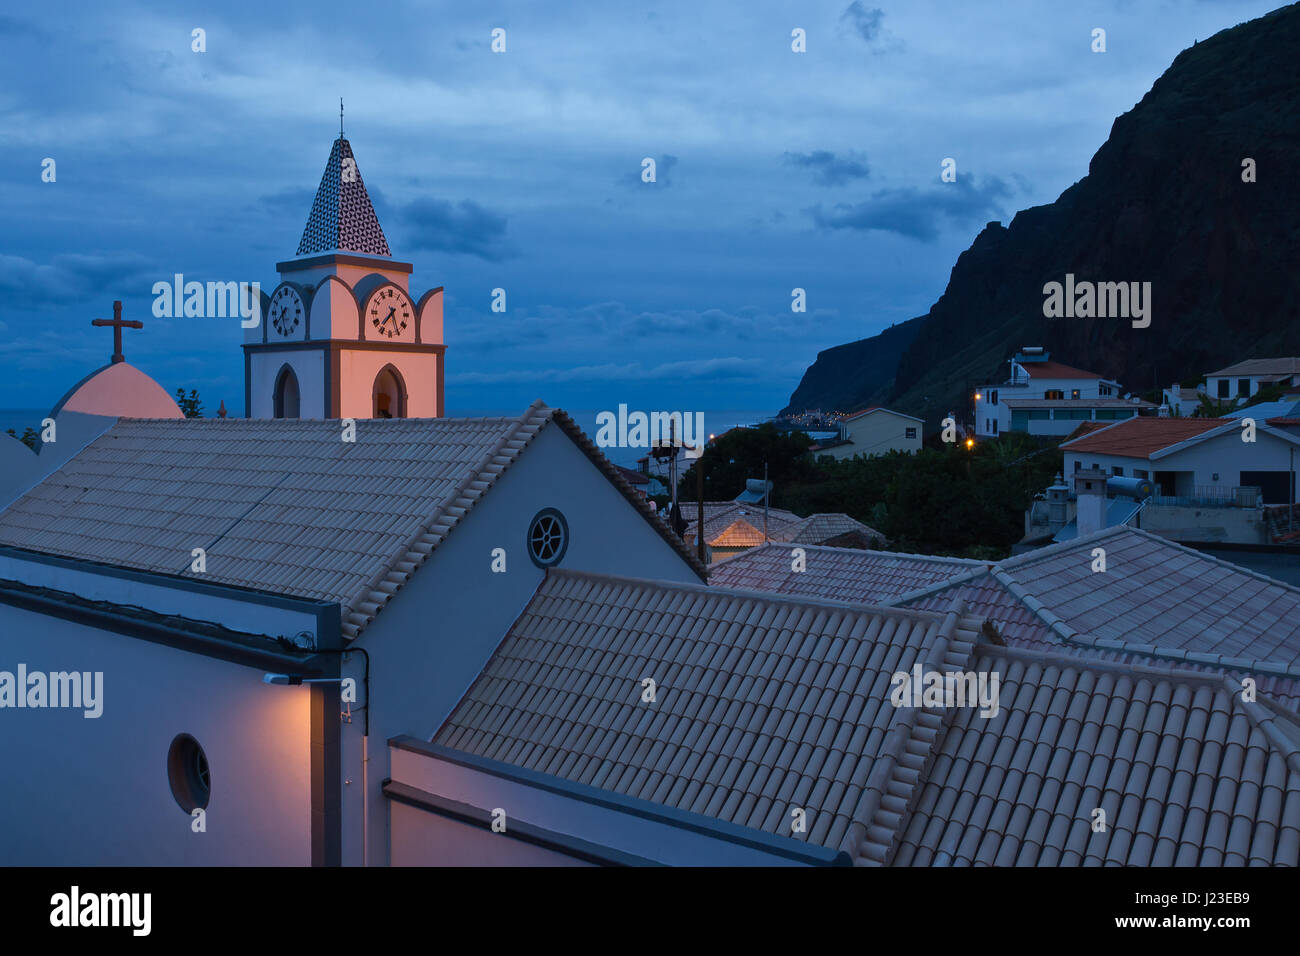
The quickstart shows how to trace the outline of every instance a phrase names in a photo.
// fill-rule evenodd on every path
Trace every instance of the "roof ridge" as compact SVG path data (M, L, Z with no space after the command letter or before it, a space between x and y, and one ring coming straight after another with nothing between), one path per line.
M1153 644L1139 644L1114 638L1099 638L1087 632L1078 631L1049 608L1012 576L1001 570L994 570L992 576L1064 643L1099 652L1122 653L1167 662L1173 667L1181 663L1251 672L1266 676L1300 680L1300 664L1254 659L1226 657L1220 654L1190 651L1180 648L1169 648Z
M1126 531L1137 530L1123 524L1108 526L1090 534L1072 538L1005 558L992 564L996 568L1017 568L1032 564L1047 557L1053 557L1060 553L1079 546L1081 542L1089 542L1104 539Z
M728 595L773 604L815 610L844 610L860 613L866 612L924 618L939 617L943 612L886 605L845 601L814 596L700 583L648 578L569 568L556 567L550 570L556 577L608 582L617 582L642 586L648 585L667 589L688 590L707 596Z
M872 765L840 847L855 860L865 855L872 863L887 866L896 851L902 824L907 821L912 803L928 776L928 771L956 712L956 708L928 708L913 705L910 713L886 732L890 739ZM933 643L917 660L928 671L946 671L946 661L966 608L965 602L957 597L944 616ZM918 741L916 732L923 717L932 714L940 723L931 742L921 742L924 753L921 767L913 780L902 778L899 772L902 759L910 744ZM887 820L877 825L891 783L899 783L907 792L899 825L890 825ZM887 843L872 838L872 832L879 830L888 835ZM977 644L973 643L967 662L974 656Z
M889 598L882 603L889 605L902 605L940 593L949 588L969 583L983 576L991 574L993 565L988 565L981 568L973 568L969 571L956 577L934 583L906 593Z
M531 404L480 460L479 464L464 475L454 491L445 499L408 539L407 543L364 585L342 609L343 634L354 639L420 567L474 505L518 456L549 418L547 406L538 400ZM499 465L495 463L530 426L533 430ZM403 563L412 565L409 571L397 571L396 566ZM479 483L484 486L471 495L471 489ZM387 581L391 588L381 587Z

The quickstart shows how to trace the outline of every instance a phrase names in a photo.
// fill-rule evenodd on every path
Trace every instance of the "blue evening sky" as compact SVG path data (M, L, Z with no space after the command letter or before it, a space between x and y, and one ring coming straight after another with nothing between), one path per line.
M1052 200L1083 175L1116 116L1135 104L1183 47L1278 6L1277 0L1050 0L750 3L272 3L232 0L210 4L85 3L7 6L0 20L0 408L47 408L76 380L108 360L112 335L89 326L119 298L146 329L125 334L127 358L169 389L197 387L208 406L243 411L238 320L152 318L150 287L180 271L189 280L277 282L273 264L294 254L338 126L338 97L346 101L346 131L396 258L414 262L413 291L445 285L449 409L520 409L535 397L568 408L780 409L819 349L863 337L924 312L942 292L954 261L985 223ZM957 184L939 181L944 157L957 159ZM792 288L807 289L807 313L790 312ZM642 158L657 159L658 182L641 182ZM489 311L494 287L506 289L508 312ZM506 53L490 52L494 27L506 29ZM806 30L807 53L791 52L792 29ZM1092 53L1092 29L1105 28L1107 53ZM44 158L56 160L57 182L40 181ZM193 28L206 30L206 53L191 51Z

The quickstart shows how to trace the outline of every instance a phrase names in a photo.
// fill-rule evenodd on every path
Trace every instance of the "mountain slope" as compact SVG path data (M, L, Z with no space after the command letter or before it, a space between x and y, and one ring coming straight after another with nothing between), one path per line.
M1138 104L1114 122L1110 136L1093 158L1087 175L1052 203L1019 212L1007 228L991 222L956 262L945 293L917 323L917 331L899 359L892 386L880 397L898 410L923 416L932 427L950 409L969 417L969 387L1005 374L1004 360L1022 345L1045 345L1059 361L1105 374L1135 392L1189 378L1245 358L1300 354L1300 178L1295 167L1300 150L1300 4L1226 30L1182 52ZM1063 282L1068 272L1078 280L1152 282L1152 317L1150 327L1136 330L1126 318L1044 318L1044 283ZM866 365L835 384L809 370L795 395L879 392L884 375ZM1242 160L1256 160L1258 182L1242 182ZM868 353L870 339L852 345ZM828 373L844 375L828 363Z
M809 367L783 413L815 409L826 411L853 411L866 406L889 394L900 359L919 331L922 319L916 318L892 326L875 336L828 349L819 353L813 365Z

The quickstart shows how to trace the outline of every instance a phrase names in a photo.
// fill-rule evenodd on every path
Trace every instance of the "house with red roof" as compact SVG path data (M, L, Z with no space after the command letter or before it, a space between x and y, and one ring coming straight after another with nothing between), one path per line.
M1083 422L1114 422L1153 412L1156 406L1125 394L1120 384L1097 373L1080 369L1051 360L1050 353L1040 347L1025 347L1010 360L1010 376L1005 382L977 387L974 397L977 437L994 437L1010 430L1037 435L1068 436Z
M1300 459L1300 437L1261 418L1176 418L1140 417L1090 432L1061 445L1067 475L1094 467L1113 477L1133 477L1154 481L1157 495L1199 500L1242 500L1242 489L1259 488L1258 496L1253 491L1246 497L1270 505L1287 504L1294 500L1296 459Z

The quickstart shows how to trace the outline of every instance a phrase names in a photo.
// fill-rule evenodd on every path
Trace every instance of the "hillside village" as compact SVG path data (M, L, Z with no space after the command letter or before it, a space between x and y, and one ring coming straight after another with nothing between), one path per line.
M161 386L125 360L119 325L109 363L73 385L49 415L57 437L28 445L0 437L0 660L20 662L0 675L0 761L25 770L0 793L0 860L24 864L369 865L1300 865L1300 588L1198 545L1288 547L1300 370L1260 359L1206 376L1207 398L1234 406L1197 418L1175 403L1135 402L1122 386L1025 348L1004 382L981 385L952 440L928 450L919 420L874 407L850 416L815 448L838 466L876 457L963 456L1019 433L1060 447L1062 474L1027 511L1019 552L996 560L911 553L844 510L800 514L773 505L780 481L752 476L731 497L658 507L564 412L537 401L514 417L445 417L441 285L411 300L412 265L394 260L360 176L340 178L338 157L354 155L339 133L296 255L276 265L275 320L245 333L245 415L187 419Z

